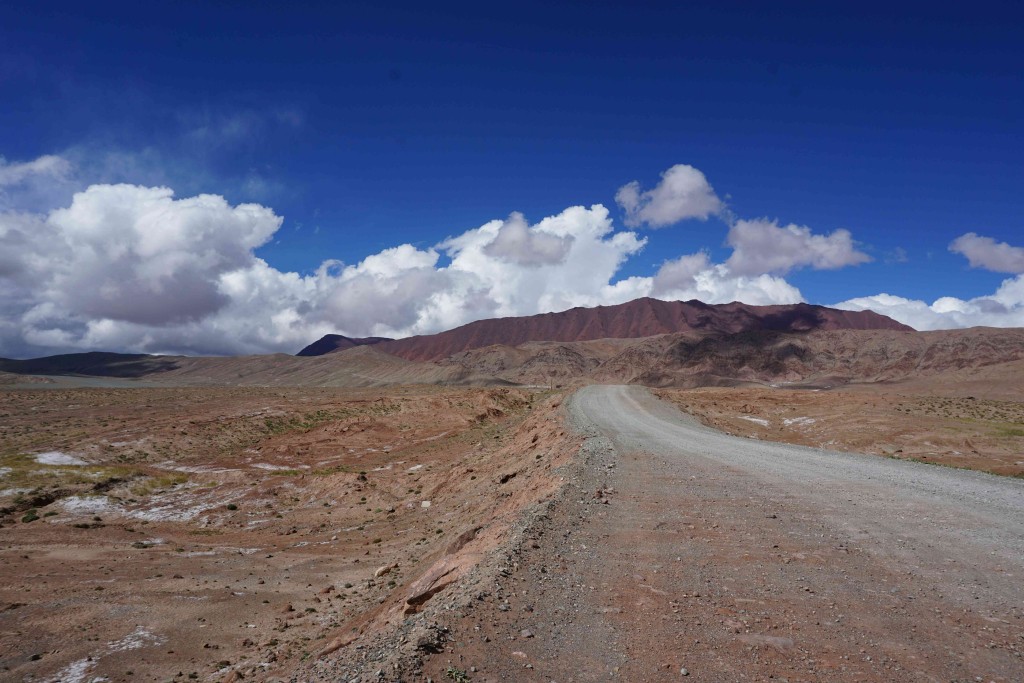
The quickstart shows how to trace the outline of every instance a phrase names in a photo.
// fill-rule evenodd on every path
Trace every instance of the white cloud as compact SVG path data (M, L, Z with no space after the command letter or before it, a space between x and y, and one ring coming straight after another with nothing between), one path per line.
M765 219L738 220L730 229L726 242L735 250L726 263L732 272L738 275L749 275L771 273L782 275L796 268L809 267L816 269L835 269L868 262L871 258L855 248L850 231L839 229L827 235L813 234L809 227L793 225L779 226L777 221Z
M817 236L807 228L768 221L738 221L728 233L733 255L723 263L714 263L705 251L665 261L653 276L620 277L623 264L643 250L648 240L629 230L616 230L605 206L573 206L531 225L520 213L454 235L427 249L401 244L348 265L329 258L310 275L279 271L254 253L280 229L283 218L259 204L230 205L223 197L203 194L179 199L166 187L95 184L59 202L57 210L31 211L0 207L0 355L29 355L91 349L166 353L177 352L206 354L292 352L328 332L360 336L401 336L432 333L486 317L524 315L627 301L643 296L722 303L779 304L803 301L801 293L781 276L795 267L834 268L866 261L846 230ZM968 324L1023 325L1024 278L1008 279L993 296L966 301L946 297L930 305L884 294L843 302L845 308L871 307L917 327L948 327ZM656 189L626 199L635 220L654 225L681 216L704 217L723 208L701 173L688 166L670 168ZM45 160L0 165L12 187L45 178L59 184L66 170L60 161Z
M980 268L996 272L1017 274L1024 273L1024 247L1015 247L1003 242L997 242L993 239L970 232L955 239L949 246L949 251L961 254L967 258L971 267Z
M9 162L0 155L0 211L37 211L49 208L68 197L73 183L73 164L63 156L53 155L45 155L33 160L21 162Z
M34 176L62 177L67 175L71 169L70 163L62 157L54 155L45 155L31 161L16 163L9 162L0 156L0 187L18 184Z
M993 294L965 300L950 296L940 297L930 304L921 300L915 300L885 293L852 299L836 304L837 308L852 310L870 309L893 318L919 330L947 329L980 326L1003 327L1024 327L1024 250L974 233L968 233L951 242L950 251L964 255L973 267L981 267L999 272L1021 272L1018 276L1004 280Z
M978 326L1005 327L1024 327L1024 275L1005 280L993 294L966 300L948 296L940 298L929 304L924 301L909 299L885 293L852 299L836 304L837 308L849 310L871 310L890 317L919 330L947 329Z
M561 263L567 255L573 240L573 235L555 235L535 228L531 229L521 213L514 212L499 229L494 239L483 248L487 255L506 261L526 266L548 265Z
M670 168L661 175L661 181L652 189L643 192L638 181L631 182L619 188L615 198L626 214L625 222L627 226L636 227L643 225L653 228L663 227L691 218L705 219L724 210L724 205L718 197L702 172L692 166L680 164Z
M737 275L725 264L710 264L703 252L665 262L651 281L650 295L660 298L684 300L697 299L706 303L714 304L738 301L754 305L770 305L796 303L804 301L800 291L781 278L766 274L753 276Z
M229 205L221 196L207 195L176 199L169 188L96 184L75 195L68 206L46 214L0 213L0 315L0 346L8 356L95 348L153 352L234 353L294 351L324 333L396 336L434 332L492 315L522 315L633 298L613 281L624 260L641 250L646 242L632 232L616 232L604 206L571 207L530 227L519 214L464 232L428 250L401 244L349 265L328 259L312 276L279 271L253 254L281 227L282 219L269 209L255 204ZM451 261L439 266L442 253Z
M698 276L703 272L709 269L711 265L707 252L699 252L691 255L685 255L673 260L666 261L659 269L653 279L652 286L652 293L657 296L672 291L685 291L695 286Z
M251 264L252 250L264 244L281 225L282 219L261 205L247 204L232 207L220 196L206 195L176 200L169 188L145 188L129 185L97 185L75 195L70 207L53 211L45 221L51 236L46 247L49 259L48 300L90 318L159 325L201 318L222 308L228 301L220 290L220 276Z

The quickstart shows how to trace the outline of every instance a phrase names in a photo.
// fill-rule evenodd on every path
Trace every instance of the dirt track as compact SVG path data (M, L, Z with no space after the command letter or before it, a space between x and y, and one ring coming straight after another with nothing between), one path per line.
M451 622L454 644L427 664L426 671L442 675L448 665L467 671L473 680L624 680L791 681L1024 681L1024 587L1024 481L927 465L731 437L702 426L640 387L591 386L578 391L569 405L570 419L591 436L584 450L585 465L510 574L496 582L494 595Z

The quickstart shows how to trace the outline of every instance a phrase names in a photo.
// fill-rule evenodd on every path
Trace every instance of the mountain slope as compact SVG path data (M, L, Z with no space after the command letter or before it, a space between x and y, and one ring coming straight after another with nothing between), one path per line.
M895 330L823 330L801 333L760 330L726 334L692 332L654 336L613 345L599 342L526 344L512 351L498 345L457 354L440 363L460 365L466 372L482 372L514 382L526 384L550 384L571 381L624 383L682 387L751 384L785 384L826 386L871 382L900 382L958 377L964 383L983 372L991 379L1004 367L1007 380L1021 379L1020 362L1024 360L1024 329L973 328L960 330L908 333Z
M880 329L912 331L909 327L871 311L851 312L807 304L776 306L754 306L738 303L711 305L697 301L671 302L642 298L624 304L591 308L575 308L562 312L520 317L481 320L438 334L412 337L379 343L375 348L412 361L429 361L442 359L457 353L494 345L517 346L533 341L572 342L617 338L638 338L691 331L700 331L726 334L762 330L798 332L844 329Z
M296 356L317 356L340 350L345 350L359 346L373 345L378 343L393 340L383 337L351 338L338 334L328 334L299 351Z

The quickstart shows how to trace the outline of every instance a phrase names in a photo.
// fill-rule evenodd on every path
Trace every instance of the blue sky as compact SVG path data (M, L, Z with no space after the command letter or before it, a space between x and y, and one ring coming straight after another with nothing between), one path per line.
M137 209L142 195L98 196L112 183L171 188L177 201L208 193L222 197L227 207L211 208L203 227L168 231L182 254L217 252L216 265L186 273L153 267L153 250L130 247L138 261L124 265L138 291L166 292L186 282L208 281L195 309L153 296L154 313L106 304L120 295L110 283L104 301L84 301L77 290L120 258L112 244L165 228L157 218L113 229L88 265L67 254L39 252L36 263L52 260L55 281L34 285L24 262L3 306L0 355L108 346L120 349L209 353L287 350L305 336L331 330L353 334L426 332L483 315L528 313L575 304L614 303L629 293L726 295L736 292L756 304L800 299L823 304L857 301L925 328L986 324L1024 325L1021 274L1024 89L1024 15L1013 3L897 4L778 3L752 11L748 3L641 3L517 3L500 7L387 3L38 3L0 6L0 206L8 214L4 249L15 249L14 235L46 232L72 249L85 203L61 224L49 212L71 208L73 194L93 187L104 226ZM520 212L526 225L507 234L533 240L539 221L573 206L608 208L604 240L631 231L644 244L615 251L603 284L561 299L550 290L499 292L485 280L455 287L434 277L470 253L436 248L443 241ZM737 221L760 221L764 240L790 225L808 230L802 239L850 231L845 259L793 261L763 273L738 268L729 236ZM720 205L706 217L686 211L663 228L630 220L615 193L633 180L646 192L677 164L698 168ZM257 302L286 321L269 334L239 328L245 318L226 279L260 260L280 276L312 277L331 258L338 278L363 278L355 289L297 283L287 301ZM665 263L704 251L708 258L685 272L731 263L732 276L777 278L788 287L704 286L613 285L629 278L654 278ZM490 250L486 253L555 288L564 276L534 277L571 261L560 249L580 237L564 226L542 236L551 252ZM270 209L278 224L236 231L217 222L247 202ZM341 271L403 243L416 249L385 270ZM375 286L401 309L376 322L359 293ZM954 254L949 244L969 232L981 238ZM217 342L218 333L249 341ZM24 228L27 214L44 227ZM902 301L870 299L884 292ZM944 296L964 304L938 305Z

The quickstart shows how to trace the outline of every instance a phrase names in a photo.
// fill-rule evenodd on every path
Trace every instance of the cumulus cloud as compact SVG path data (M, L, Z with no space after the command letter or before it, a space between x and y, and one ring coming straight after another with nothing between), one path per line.
M665 262L651 280L650 295L664 299L690 300L694 299L713 304L740 301L754 305L770 305L796 303L804 300L799 290L780 277L764 274L754 276L736 275L727 264L711 264L704 252Z
M529 227L522 213L514 212L499 229L494 239L484 247L485 254L499 259L526 266L548 265L561 263L569 252L573 239L572 235L556 235Z
M629 289L613 282L623 262L644 247L646 241L632 232L615 230L605 206L573 207L531 225L519 214L453 236L425 250L406 244L383 250L351 265L328 259L311 275L279 271L254 254L283 224L271 209L255 204L231 205L215 194L176 198L170 188L127 185L94 185L74 195L68 206L42 214L0 212L0 347L8 356L93 348L153 352L222 353L293 351L326 332L394 336L434 332L487 316L518 315L631 299Z
M642 191L638 181L631 182L618 189L615 199L625 212L625 224L631 227L647 226L653 228L665 227L690 218L697 218L703 220L724 210L724 206L702 172L689 165L679 164L670 168L662 174L660 182L650 190Z
M681 291L686 290L694 286L699 275L711 267L708 254L704 252L699 252L694 254L684 255L676 259L667 261L661 265L652 282L652 294L657 296L673 291Z
M748 275L770 273L782 275L796 268L809 267L816 269L835 269L867 262L871 260L869 256L856 249L850 231L839 229L827 235L815 234L808 227L791 224L781 227L777 221L765 219L751 220L739 220L730 229L726 242L735 250L726 263L732 272L738 275Z
M53 237L50 248L50 300L89 317L156 325L201 318L223 307L228 300L220 290L219 276L250 264L253 250L266 242L281 225L282 219L266 208L251 203L232 207L221 197L208 194L176 201L170 188L145 188L128 185L99 185L75 195L70 207L53 211L46 220Z
M998 242L993 239L970 232L955 239L949 246L949 251L961 254L967 258L971 267L984 269L996 272L1017 274L1024 273L1024 247L1015 247L1003 242Z
M930 330L980 326L1003 327L1024 327L1024 274L1004 281L994 294L966 300L948 296L939 298L930 304L921 300L915 300L885 293L852 299L838 303L835 307L848 310L871 310L893 318L918 330Z
M910 299L886 293L855 298L839 303L836 307L851 310L874 310L920 330L928 330L980 326L1005 327L1024 327L1024 250L970 232L951 242L950 250L965 256L973 267L980 267L999 272L1023 273L1016 277L1005 279L993 294L965 300L950 296L940 297L930 304L924 301Z
M764 220L736 221L727 237L733 255L718 264L704 251L664 261L653 275L620 277L624 264L643 250L648 240L631 230L617 230L605 206L573 206L532 224L520 213L458 233L428 248L400 244L350 264L328 259L311 275L280 271L255 254L281 229L283 218L259 203L231 205L221 196L205 194L178 198L169 187L95 183L40 212L0 205L0 355L28 355L94 349L143 352L208 354L292 352L328 332L359 336L401 336L432 333L486 317L526 315L583 306L620 303L643 296L722 303L736 300L759 305L800 302L804 296L782 277L796 267L835 268L867 261L845 229L822 236L804 227ZM871 308L923 329L973 324L1024 325L1024 275L1007 281L992 296L964 301L947 297L930 304L885 294L842 302L846 309ZM633 183L618 194L635 224L660 225L686 217L705 217L724 209L701 173L685 165L668 170L657 188L644 193ZM0 165L8 189L46 178L58 183L69 172L59 158ZM975 246L992 247L1003 260L984 260L987 266L1012 264L1013 248L967 234L956 242L970 259Z

